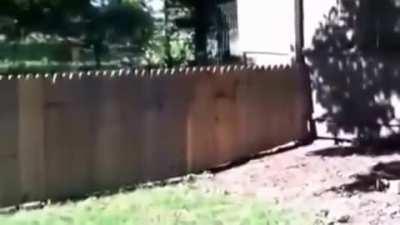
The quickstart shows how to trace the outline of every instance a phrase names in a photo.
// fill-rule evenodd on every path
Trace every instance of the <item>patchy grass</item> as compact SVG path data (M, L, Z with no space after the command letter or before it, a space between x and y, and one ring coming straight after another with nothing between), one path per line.
M57 72L83 70L93 70L97 69L95 61L86 61L77 63L69 62L45 61L40 61L19 61L15 62L7 61L0 61L0 72L6 75L11 74L37 73L43 73L50 72L48 73ZM114 69L120 67L120 60L112 60L114 61L108 60L110 61L102 61L101 64L102 64L101 69Z
M78 202L71 202L61 205L50 205L41 210L29 211L21 211L14 214L0 217L0 224L3 225L229 225L299 225L307 224L304 220L300 221L290 213L285 212L256 201L228 195L222 192L214 191L202 191L186 184L180 184L166 187L145 188L130 192L123 192L110 196L95 198L91 198Z

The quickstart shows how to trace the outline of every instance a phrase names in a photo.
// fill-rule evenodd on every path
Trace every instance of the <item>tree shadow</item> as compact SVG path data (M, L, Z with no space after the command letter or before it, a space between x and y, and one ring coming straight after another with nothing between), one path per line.
M393 136L378 138L380 139L360 141L359 143L349 146L344 147L342 146L336 146L318 150L311 152L306 155L310 156L333 157L346 157L355 155L368 156L376 156L391 155L400 153L400 135L391 135Z
M305 54L310 68L312 80L312 87L316 94L316 102L326 111L318 120L323 120L327 125L327 131L337 137L341 132L355 134L358 140L369 141L388 136L398 137L399 129L399 119L396 115L396 107L400 108L400 102L398 98L400 94L400 45L400 7L390 0L377 1L373 0L340 0L340 7L333 7L326 18L325 23L321 23L313 38L313 44L312 49L307 50Z
M355 181L328 189L328 191L341 192L348 192L352 193L359 192L367 192L382 191L386 188L384 183L381 183L381 180L400 180L400 161L393 161L391 162L379 163L373 166L368 173L364 174L356 174L352 177L356 179Z

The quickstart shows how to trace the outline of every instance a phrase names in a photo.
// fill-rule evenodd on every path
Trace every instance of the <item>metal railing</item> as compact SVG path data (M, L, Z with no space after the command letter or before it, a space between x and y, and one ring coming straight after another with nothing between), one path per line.
M243 54L243 60L245 65L248 65L249 55L262 55L279 56L288 56L292 55L290 53L276 52L260 51L244 51Z

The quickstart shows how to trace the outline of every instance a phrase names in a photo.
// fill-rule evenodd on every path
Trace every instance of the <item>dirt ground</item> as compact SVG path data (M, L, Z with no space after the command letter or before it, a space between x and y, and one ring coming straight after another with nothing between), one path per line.
M342 146L336 146L330 141L317 141L313 144L282 153L253 160L243 165L217 173L211 178L212 184L231 193L253 196L270 202L274 202L285 208L308 213L316 217L314 224L339 224L376 225L380 224L389 225L400 225L400 195L388 190L383 191L377 190L376 177L381 177L394 180L400 179L400 150L397 154L396 149L387 150L383 149L364 149Z

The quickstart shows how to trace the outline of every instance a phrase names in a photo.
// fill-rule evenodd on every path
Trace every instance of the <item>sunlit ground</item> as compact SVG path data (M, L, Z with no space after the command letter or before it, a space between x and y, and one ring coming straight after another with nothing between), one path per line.
M307 224L290 214L256 201L248 199L243 199L216 191L202 191L189 185L180 185L175 186L159 187L148 189L142 189L132 192L123 192L110 196L98 198L91 198L78 202L72 202L61 205L49 205L43 209L32 211L21 211L15 214L0 217L0 225L7 225L109 225L190 225L242 225L271 225L286 224L290 225L301 224Z

